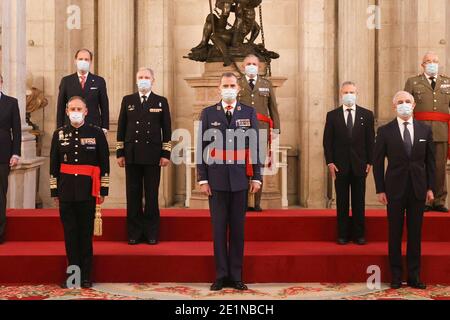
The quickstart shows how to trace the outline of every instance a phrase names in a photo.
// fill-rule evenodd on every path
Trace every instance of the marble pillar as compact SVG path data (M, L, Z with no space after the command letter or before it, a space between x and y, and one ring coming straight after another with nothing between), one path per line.
M375 76L376 72L376 57L375 37L377 32L378 12L374 10L375 0L340 0L338 3L338 46L337 50L338 60L338 69L339 85L346 81L352 81L356 83L358 90L358 105L373 111L375 110L376 82ZM366 201L367 205L378 206L373 175L369 174L366 184ZM334 181L329 180L329 188L334 188ZM335 205L335 196L333 192L333 205Z
M162 0L141 0L137 2L137 19L136 23L138 32L136 36L137 38L136 67L149 67L153 69L155 73L155 80L153 90L158 94L164 96L168 99L171 110L172 121L176 116L176 110L174 104L173 94L174 90L173 73L173 35L172 28L173 24L171 20L173 16L172 12L173 6L172 1ZM159 198L160 206L165 207L171 205L174 201L175 196L174 177L178 167L171 166L163 169L161 179Z
M108 136L108 141L110 145L111 155L111 176L110 195L105 203L105 207L124 207L126 203L125 194L125 178L124 169L118 167L115 154L116 143L117 123L123 96L133 93L135 90L135 50L136 46L135 39L135 0L98 0L98 57L97 62L98 74L106 79L109 98L110 114L110 130Z
M8 207L13 208L35 208L36 190L36 183L37 169L43 164L43 159L36 157L36 146L35 137L29 132L31 128L27 125L25 116L26 110L26 10L26 0L6 0L1 2L2 8L2 71L4 82L2 91L6 94L17 98L19 104L22 129L22 156L19 165L12 170L9 182Z
M322 142L324 126L324 121L327 112L337 104L336 98L338 83L336 71L335 40L333 36L335 32L335 2L323 0L304 0L299 3L299 66L298 107L296 111L299 115L300 122L297 130L300 137L300 167L298 180L300 193L300 205L309 208L322 208L328 205L328 181L325 161L324 160Z
M368 26L369 20L368 8L375 4L375 0L340 0L338 3L338 34L339 44L338 51L339 83L350 80L357 84L359 93L358 102L360 105L373 110L374 106L375 53L375 29L373 25Z

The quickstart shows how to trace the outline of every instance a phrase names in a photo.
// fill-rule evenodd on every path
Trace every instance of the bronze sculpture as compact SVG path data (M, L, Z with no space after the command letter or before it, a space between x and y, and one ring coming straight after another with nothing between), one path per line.
M224 62L224 66L228 66L250 54L258 55L264 61L268 63L273 59L279 58L278 54L274 52L266 50L264 44L254 44L261 31L261 27L256 20L256 8L261 5L262 0L216 0L214 12L213 12L211 0L210 5L211 12L206 19L203 31L203 36L199 45L192 49L186 58L196 61L205 62ZM228 21L232 12L235 14L235 20L232 26Z

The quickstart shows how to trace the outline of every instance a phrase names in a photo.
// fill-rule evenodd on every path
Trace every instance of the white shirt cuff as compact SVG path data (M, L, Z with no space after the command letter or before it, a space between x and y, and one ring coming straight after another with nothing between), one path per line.
M207 180L202 180L204 181L199 181L199 185L201 186L209 183L209 181Z
M251 181L259 184L262 185L262 182L258 180L253 180Z
M18 160L20 159L20 156L16 155L13 155L12 158L14 158Z

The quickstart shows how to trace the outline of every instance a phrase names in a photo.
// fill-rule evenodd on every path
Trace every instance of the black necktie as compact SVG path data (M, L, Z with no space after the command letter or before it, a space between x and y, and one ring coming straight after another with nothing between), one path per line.
M250 79L249 82L250 87L253 91L255 86L254 82L255 80L254 79Z
M232 119L232 115L231 110L232 110L232 106L228 106L226 109L226 116L228 123L229 124L230 124Z
M347 122L347 130L350 138L351 136L352 138L353 124L353 120L352 115L351 113L352 109L346 109L347 113L348 111Z
M410 132L408 128L409 123L405 121L404 125L405 129L404 130L404 143L406 151L409 157L411 156L412 148L412 141Z
M431 83L431 85L433 89L434 91L436 87L436 78L434 77L430 77Z
M142 106L144 106L147 100L147 98L144 94L144 96L142 96Z

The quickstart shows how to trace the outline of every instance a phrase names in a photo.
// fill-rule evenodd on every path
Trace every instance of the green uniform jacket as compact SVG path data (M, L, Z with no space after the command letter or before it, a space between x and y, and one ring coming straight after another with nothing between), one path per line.
M435 90L433 90L431 85L424 74L420 74L407 80L405 87L405 90L413 95L416 103L415 112L432 112L449 113L450 101L450 78L444 75L438 75L437 77ZM433 121L423 121L427 124L431 126L433 134L434 142L448 142L448 124L443 122Z
M280 130L280 120L276 98L272 84L269 80L259 76L258 76L253 92L245 76L239 80L239 83L241 90L238 95L238 101L245 105L256 108L256 112L270 117L274 123L274 129ZM268 130L269 126L267 123L259 121L259 128Z

